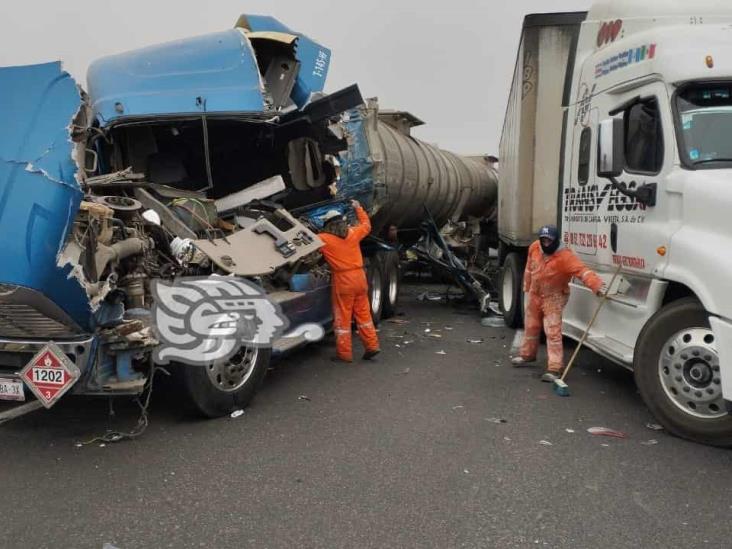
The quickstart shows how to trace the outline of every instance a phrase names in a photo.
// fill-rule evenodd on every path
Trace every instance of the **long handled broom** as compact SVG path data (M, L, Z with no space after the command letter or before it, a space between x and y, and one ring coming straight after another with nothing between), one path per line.
M577 345L563 374L560 379L553 380L553 388L555 393L560 396L570 396L569 385L564 381L569 372L599 313L608 299L608 295L612 287L614 282L620 271L622 266L619 265L612 278L587 327Z

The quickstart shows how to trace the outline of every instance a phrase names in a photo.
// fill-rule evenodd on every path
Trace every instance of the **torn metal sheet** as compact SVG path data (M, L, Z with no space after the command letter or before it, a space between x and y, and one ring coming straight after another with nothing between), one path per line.
M295 48L295 57L301 65L292 94L292 98L299 108L303 108L311 99L314 94L323 93L331 59L331 50L325 47L306 36L291 30L272 16L245 15L240 16L235 26L255 34L266 32L271 33L277 33L297 36L297 40L294 44Z
M266 179L239 191L228 195L215 201L216 210L220 214L235 210L250 203L255 200L265 199L285 190L286 186L283 179L280 174Z
M0 69L0 120L4 121L0 129L0 233L14 236L4 240L3 254L14 259L0 263L0 284L34 289L44 299L52 300L83 327L88 317L88 303L85 292L76 280L68 278L71 267L61 267L56 264L80 205L82 194L77 178L78 169L74 159L75 146L70 135L71 123L81 107L80 92L74 80L62 68L60 62Z

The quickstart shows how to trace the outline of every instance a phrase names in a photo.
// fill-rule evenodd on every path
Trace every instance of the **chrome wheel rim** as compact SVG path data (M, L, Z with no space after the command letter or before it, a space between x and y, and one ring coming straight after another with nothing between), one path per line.
M375 270L372 275L371 302L372 311L374 312L379 311L380 305L381 305L382 295L381 278Z
M509 271L504 271L502 286L502 299L504 311L511 311L513 304L513 277L511 276Z
M715 346L715 336L709 328L690 328L678 332L668 339L662 348L658 368L661 384L667 396L675 406L687 414L700 419L714 419L725 416L726 412L721 387L719 358Z
M399 284L398 283L398 274L396 268L392 270L389 280L388 287L388 295L389 302L392 306L396 303L398 295Z
M245 385L251 376L257 361L259 348L254 347L242 347L227 361L209 364L206 368L209 379L216 388L224 392L235 392Z

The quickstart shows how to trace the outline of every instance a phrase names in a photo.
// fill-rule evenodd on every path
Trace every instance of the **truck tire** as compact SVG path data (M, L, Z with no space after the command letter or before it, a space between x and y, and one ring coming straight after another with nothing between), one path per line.
M696 298L685 298L668 304L653 315L641 332L634 357L634 375L640 393L645 403L661 425L673 434L700 443L725 447L732 446L732 416L727 413L722 397L719 373L719 360L715 347L714 336L710 328L708 314Z
M269 365L271 356L271 349L242 346L235 355L223 364L206 366L180 365L180 372L183 388L188 400L189 408L198 415L209 418L219 417L230 414L234 410L246 407L253 399L263 380Z
M383 266L378 257L379 253L364 259L365 266L368 285L368 297L371 308L372 318L375 325L378 325L381 319L383 306L384 296L383 292L384 284Z
M396 313L398 302L401 283L401 271L398 251L387 251L378 254L383 270L384 277L382 295L383 295L382 316L384 319L393 317Z
M501 273L501 277L499 297L499 304L506 325L511 328L521 328L523 325L523 294L522 287L525 262L522 256L515 252L510 252L506 257Z

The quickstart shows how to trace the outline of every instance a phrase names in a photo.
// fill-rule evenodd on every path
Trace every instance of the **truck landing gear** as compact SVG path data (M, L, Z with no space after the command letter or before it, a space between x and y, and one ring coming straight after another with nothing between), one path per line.
M698 442L720 446L732 446L732 417L727 412L721 391L720 367L713 334L709 326L708 315L699 302L693 298L686 298L667 305L654 315L639 336L634 364L635 378L643 400L662 425L676 435Z

